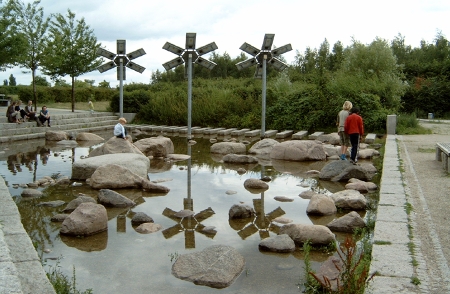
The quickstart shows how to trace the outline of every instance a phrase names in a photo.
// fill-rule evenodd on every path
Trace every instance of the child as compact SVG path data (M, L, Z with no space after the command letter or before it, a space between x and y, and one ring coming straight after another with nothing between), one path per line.
M94 112L94 106L92 100L89 100L88 105L89 105L90 113L93 114Z
M362 117L359 115L360 111L358 107L353 107L350 111L350 115L346 119L344 127L345 131L349 136L352 148L351 149L351 154L350 159L351 163L356 164L357 160L356 156L357 156L358 149L359 143L361 139L364 134L364 130Z

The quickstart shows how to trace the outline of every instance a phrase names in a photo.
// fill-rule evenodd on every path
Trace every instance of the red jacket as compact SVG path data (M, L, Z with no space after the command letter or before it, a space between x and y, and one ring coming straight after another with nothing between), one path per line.
M364 134L364 130L362 117L355 113L349 115L346 119L344 127L345 133L349 134L354 134L358 133L361 136L365 135Z

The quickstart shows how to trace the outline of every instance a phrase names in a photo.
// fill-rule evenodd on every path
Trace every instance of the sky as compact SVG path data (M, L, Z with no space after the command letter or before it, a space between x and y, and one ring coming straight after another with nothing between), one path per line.
M346 0L280 0L276 1L256 0L193 0L189 1L171 0L79 0L75 1L63 0L40 0L46 16L52 13L67 14L68 8L76 14L76 19L85 19L104 49L116 53L116 40L126 39L126 53L143 48L146 54L132 61L146 68L142 74L126 68L126 83L150 83L152 72L157 70L164 71L162 64L175 58L176 55L161 48L167 41L185 49L186 32L196 32L196 48L214 42L219 48L214 52L223 55L226 51L233 59L243 52L238 48L245 42L260 49L266 33L275 34L273 48L291 44L293 50L282 55L289 64L293 63L297 52L303 53L307 47L318 49L326 38L331 48L339 40L347 47L355 40L368 45L377 37L391 41L400 34L404 37L407 45L419 48L421 40L431 43L439 31L449 39L450 29L450 1L442 0L380 0L376 1ZM95 71L79 76L79 80L89 79L95 81L94 86L105 80L113 87L119 85L115 68L102 73ZM18 84L29 85L31 81L31 73L22 73L25 69L17 67L0 73L0 81L7 80L12 73ZM33 2L29 0L21 0L25 3ZM202 56L208 59L210 54Z

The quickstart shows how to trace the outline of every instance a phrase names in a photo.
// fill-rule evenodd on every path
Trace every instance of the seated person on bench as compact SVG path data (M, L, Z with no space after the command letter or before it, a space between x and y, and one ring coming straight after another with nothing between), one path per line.
M27 105L24 110L26 113L29 119L29 120L33 120L37 121L36 113L37 112L33 111L33 108L32 101L30 100Z
M16 104L15 109L16 112L19 112L22 119L20 120L23 122L27 120L28 120L29 117L28 117L26 112L23 108L22 110L20 106L22 102L20 99Z
M15 123L21 123L20 120L20 113L15 111L16 102L14 100L9 107L7 109L6 115L8 119L8 122Z
M49 128L50 126L50 115L48 110L46 106L45 105L41 108L43 109L40 111L39 119L42 124L44 127L46 120Z

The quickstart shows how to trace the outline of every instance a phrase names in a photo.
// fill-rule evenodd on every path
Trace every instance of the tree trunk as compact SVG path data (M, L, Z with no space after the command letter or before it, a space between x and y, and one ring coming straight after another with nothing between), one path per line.
M32 70L32 81L33 97L33 101L35 106L35 110L36 114L38 114L37 107L38 107L37 104L37 97L35 81L35 75L36 69L34 68L30 69Z
M74 85L75 77L72 76L71 79L72 77L72 94L71 92L72 100L72 112L74 112L75 108L75 95L74 91L75 91Z

